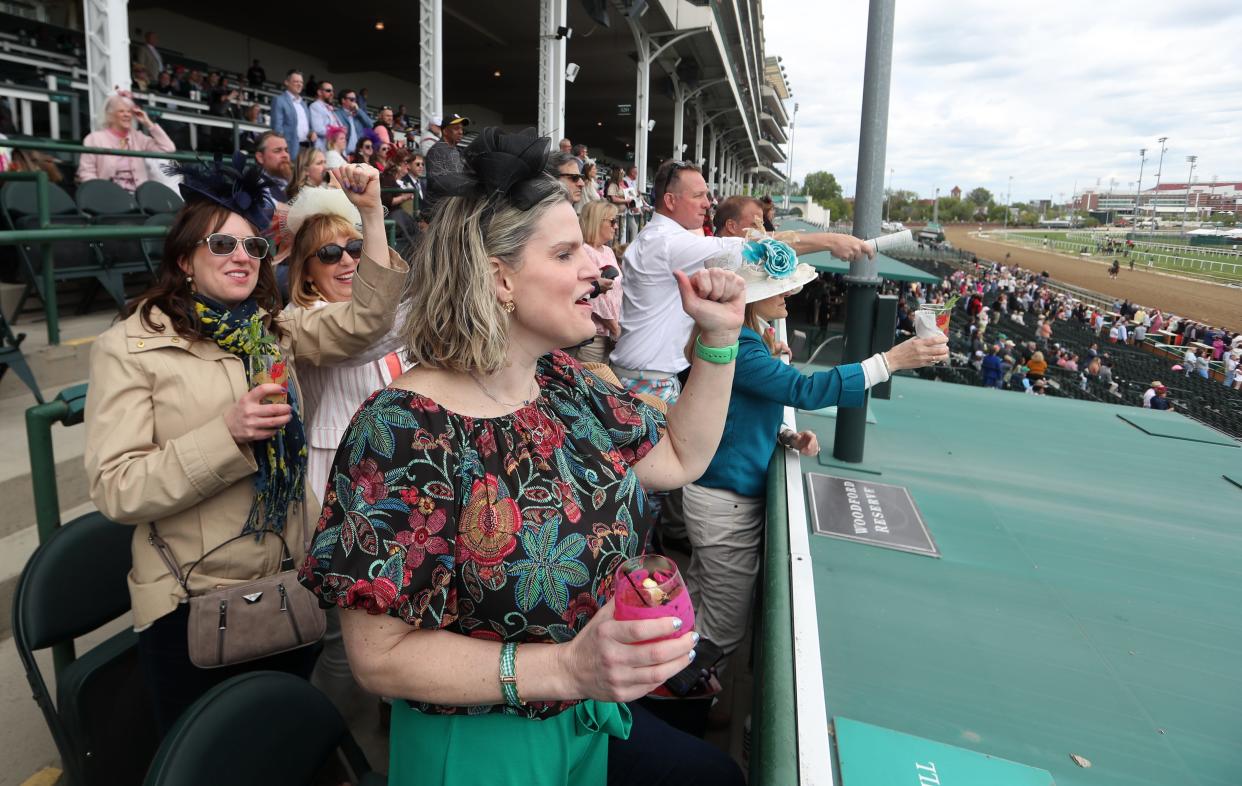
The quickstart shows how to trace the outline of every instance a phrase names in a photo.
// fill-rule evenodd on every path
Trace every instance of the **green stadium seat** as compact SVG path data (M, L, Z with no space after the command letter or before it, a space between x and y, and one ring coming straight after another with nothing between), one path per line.
M81 183L77 188L75 199L78 209L96 225L113 226L138 226L146 223L146 216L139 208L134 195L110 180L97 179ZM98 246L109 269L123 275L129 273L154 272L148 267L142 244L139 239L114 239L98 241Z
M37 402L43 404L44 400L35 378L29 367L21 350L20 346L25 338L25 333L14 334L8 324L7 320L0 313L0 379L2 379L6 370L11 368L32 392Z
M177 213L185 202L180 196L166 185L157 181L147 181L140 185L134 195L139 209L144 213L149 215Z

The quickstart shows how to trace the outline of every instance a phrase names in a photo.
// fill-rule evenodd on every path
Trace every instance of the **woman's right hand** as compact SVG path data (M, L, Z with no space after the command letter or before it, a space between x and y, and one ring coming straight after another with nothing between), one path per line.
M921 368L947 359L949 354L948 347L948 338L942 334L926 338L911 338L895 346L886 352L889 368L893 373L899 370Z
M237 444L241 445L270 438L291 419L292 409L288 404L262 404L263 397L287 394L286 388L278 384L261 384L251 389L236 402L223 417L230 434Z
M643 644L636 643L667 635L677 630L674 617L645 620L619 621L614 618L614 601L609 601L565 647L564 667L574 696L605 701L628 702L643 697L689 665L698 635L690 631L676 638Z

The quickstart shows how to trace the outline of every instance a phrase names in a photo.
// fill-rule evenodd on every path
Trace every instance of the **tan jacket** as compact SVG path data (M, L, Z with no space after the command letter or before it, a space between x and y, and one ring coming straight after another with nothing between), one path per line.
M132 542L133 567L128 577L135 628L141 630L176 608L186 595L147 539L152 519L184 570L211 548L240 533L254 498L252 475L257 469L250 447L235 444L222 417L248 389L243 361L207 341L188 342L170 331L170 323L155 309L151 317L167 329L153 332L136 313L99 336L92 349L86 419L85 461L92 499L101 512L119 522L138 526ZM316 309L293 309L278 317L286 333L281 346L289 358L308 363L337 362L364 350L387 333L404 286L407 265L392 250L385 268L364 255L353 281L353 300ZM267 536L262 542L240 539L207 558L190 576L192 593L269 576L280 569L280 541ZM318 512L313 509L319 492L307 486L305 503L291 504L284 533L299 568Z

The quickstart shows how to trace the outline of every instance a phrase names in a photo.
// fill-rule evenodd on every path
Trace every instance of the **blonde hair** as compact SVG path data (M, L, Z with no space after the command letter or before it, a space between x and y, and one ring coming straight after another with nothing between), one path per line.
M111 123L112 116L118 111L123 108L129 108L132 110L136 106L133 100L127 96L118 94L112 94L105 100L104 109L105 126Z
M597 200L588 202L583 208L579 218L580 225L585 243L593 247L600 246L601 224L605 219L617 217L618 213L617 206L610 202Z
M306 309L322 298L305 275L308 260L323 246L334 241L339 235L346 235L351 239L363 237L354 224L338 214L316 214L307 218L295 235L289 258L289 280L290 300L296 305Z
M445 197L437 203L429 228L411 259L410 296L404 305L404 336L407 360L424 366L460 372L493 373L504 366L508 344L508 314L504 311L494 288L491 259L496 258L513 270L520 269L522 253L539 221L553 208L569 201L568 191L558 185L528 210L522 211L503 198Z
M760 300L746 304L745 308L743 326L750 329L761 336L763 342L771 354L775 355L776 345L774 336L768 334L756 312L756 307ZM695 355L694 346L701 333L701 329L696 323L693 327L691 334L684 349L684 354L688 361L693 362Z

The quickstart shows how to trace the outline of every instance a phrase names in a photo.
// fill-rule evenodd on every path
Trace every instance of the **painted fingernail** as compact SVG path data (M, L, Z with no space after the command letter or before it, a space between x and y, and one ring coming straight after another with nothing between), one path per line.
M692 632L692 645L696 647L701 638L700 634L697 632Z
M679 618L673 618L673 630L679 630L683 625L683 621Z
M692 663L695 659L697 654L695 650L690 650L688 657L688 662Z

